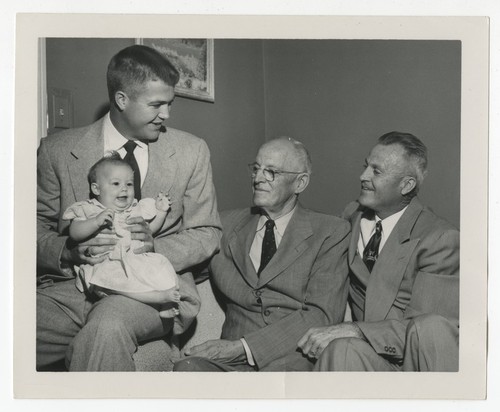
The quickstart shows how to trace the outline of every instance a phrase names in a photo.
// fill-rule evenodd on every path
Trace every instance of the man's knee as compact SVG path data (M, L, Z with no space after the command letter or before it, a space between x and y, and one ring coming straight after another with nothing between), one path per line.
M345 371L350 370L353 358L359 359L366 350L366 342L358 338L339 338L330 342L321 355L316 365L316 370Z
M97 340L104 341L108 340L111 342L117 339L123 338L124 336L129 337L135 340L133 333L129 329L127 322L120 318L106 317L94 318L86 324L82 330L86 330L86 334L92 333Z
M187 372L208 371L212 370L210 362L205 358L201 357L191 356L192 357L187 357L178 361L174 364L173 371Z
M392 371L398 368L380 356L379 356L372 346L365 340L358 338L341 338L335 340L330 343L320 357L316 365L315 370L324 371Z
M430 343L435 345L437 340L442 339L446 340L453 339L458 339L458 324L440 315L434 314L426 314L415 317L411 320L407 328L407 338L417 338L420 344Z
M325 348L325 352L327 351L332 354L340 355L344 355L351 352L356 353L362 353L368 350L374 351L373 350L370 345L365 341L361 339L357 338L345 337L347 338L342 338L336 339L329 343L329 345Z
M406 335L406 342L403 369L406 371L458 371L459 354L458 347L459 334L458 323L435 314L427 314L413 318L408 325Z

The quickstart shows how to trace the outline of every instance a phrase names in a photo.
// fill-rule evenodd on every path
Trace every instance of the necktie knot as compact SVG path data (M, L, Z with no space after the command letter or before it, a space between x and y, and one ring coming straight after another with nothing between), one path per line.
M133 152L137 146L136 141L128 140L123 147L127 152L123 159L130 165L134 173L134 188L135 198L140 201L141 198L141 176L139 166Z
M269 219L268 219L265 224L266 228L266 231L269 230L273 229L275 225L275 222L273 220Z
M128 140L127 143L123 144L125 145L123 146L127 153L128 154L132 154L137 146L137 143L131 140Z

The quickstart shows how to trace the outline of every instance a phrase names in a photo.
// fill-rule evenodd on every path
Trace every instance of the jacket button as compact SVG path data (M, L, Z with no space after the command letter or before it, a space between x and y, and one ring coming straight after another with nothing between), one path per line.
M388 346L385 346L384 349L385 352L389 352L389 350Z
M259 297L262 295L262 291L260 290L256 290L255 293L256 296Z
M256 300L259 305L263 304L262 303L262 301L260 297L259 296Z
M264 312L265 317L266 316L269 316L270 315L270 311L266 309Z

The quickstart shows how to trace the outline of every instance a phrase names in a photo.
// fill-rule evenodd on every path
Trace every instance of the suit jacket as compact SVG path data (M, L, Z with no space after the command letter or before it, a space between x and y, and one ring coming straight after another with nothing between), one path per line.
M221 214L223 226L223 235L220 252L211 261L210 268L214 283L224 296L227 304L225 321L222 332L222 339L235 340L245 337L259 370L277 359L296 353L298 341L310 327L337 323L342 321L346 309L347 289L347 248L350 229L348 223L342 219L307 210L298 205L286 229L276 254L258 277L249 255L260 215L252 208L236 210Z
M459 232L451 225L437 216L429 209L423 206L417 198L413 198L388 238L371 272L369 272L357 250L357 246L360 233L360 220L366 210L356 202L352 203L346 208L344 215L352 224L352 234L349 247L350 293L349 299L353 318L358 324L368 341L380 355L397 362L401 361L404 351L406 327L410 319L420 314L433 313L444 316L458 325L459 307ZM363 278L368 279L364 298L359 291L358 285Z
M156 197L159 191L168 192L172 201L172 206L161 229L154 239L155 251L165 255L179 274L208 259L218 250L221 232L211 171L209 150L204 141L190 134L170 128L160 134L158 140L149 144L149 159L148 170L142 189L142 197ZM61 264L60 257L68 235L69 222L62 220L62 214L72 203L89 198L89 186L87 176L90 167L104 155L104 141L102 133L103 118L89 126L77 129L71 129L42 139L38 152L37 176L37 271L40 280L63 280L73 276L72 269ZM191 273L187 273L181 279L180 287L189 295L197 296Z

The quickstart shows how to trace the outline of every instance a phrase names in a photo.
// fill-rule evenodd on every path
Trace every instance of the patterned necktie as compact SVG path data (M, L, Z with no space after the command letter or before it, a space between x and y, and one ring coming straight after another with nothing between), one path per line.
M139 167L136 159L133 153L137 145L134 141L128 140L126 144L123 146L127 152L124 158L125 161L129 163L134 173L134 183L135 199L140 200L141 198L141 179Z
M260 274L272 258L276 251L276 244L275 240L274 231L275 222L269 218L265 224L266 226L265 233L263 239L260 266L258 272L259 276Z
M374 265L378 257L379 247L382 235L382 225L380 219L376 224L375 228L375 232L370 239L364 250L363 255L363 260L369 271L371 272Z

